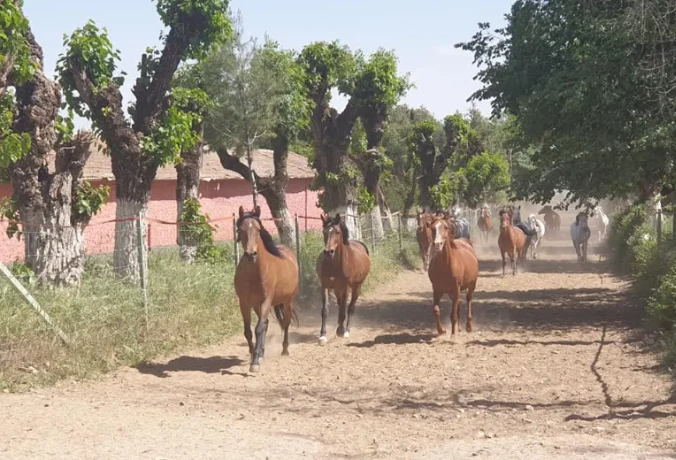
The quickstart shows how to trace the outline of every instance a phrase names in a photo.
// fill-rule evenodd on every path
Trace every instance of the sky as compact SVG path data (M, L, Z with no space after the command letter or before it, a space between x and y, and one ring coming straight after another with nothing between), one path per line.
M513 0L343 0L335 3L321 0L231 0L231 8L242 12L245 35L263 38L266 34L286 48L300 50L309 42L338 40L351 48L370 53L381 47L394 50L399 58L399 67L402 74L408 72L416 88L409 91L402 102L414 107L425 106L438 118L460 111L465 114L471 105L467 99L480 85L472 79L478 70L472 63L472 54L452 47L456 43L469 40L476 31L478 22L490 22L492 27L501 27ZM152 0L117 0L113 1L73 0L25 0L24 9L37 39L44 49L46 73L53 74L58 56L63 52L63 37L92 19L101 27L106 27L114 46L121 51L120 69L126 71L128 75L123 91L124 102L128 103L132 99L131 88L137 74L137 65L146 47L158 44L162 26ZM487 116L490 112L490 102L482 101L476 105ZM85 120L76 120L76 127L85 128L90 124ZM334 106L340 110L345 102L335 97Z

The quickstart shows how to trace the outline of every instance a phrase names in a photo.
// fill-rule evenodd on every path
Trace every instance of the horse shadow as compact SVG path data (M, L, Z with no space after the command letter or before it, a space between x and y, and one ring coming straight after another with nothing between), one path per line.
M172 372L201 372L209 374L220 373L231 368L244 364L243 360L237 357L232 356L226 357L216 356L204 358L204 357L182 356L171 360L164 364L148 362L142 363L134 367L141 373L146 374L153 375L159 378L168 378Z

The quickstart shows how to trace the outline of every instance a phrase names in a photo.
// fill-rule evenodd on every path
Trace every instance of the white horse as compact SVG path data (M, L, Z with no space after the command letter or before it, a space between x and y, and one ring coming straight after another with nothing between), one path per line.
M570 233L577 256L579 262L587 262L587 246L591 235L591 231L588 225L588 218L586 214L581 212L576 217L576 221L570 225Z
M609 223L609 218L604 212L601 206L596 206L593 210L593 215L594 217L598 216L602 224L603 230L599 232L599 243L606 238L607 230Z
M531 257L536 260L537 253L537 249L545 235L546 228L544 223L533 214L529 214L528 220L530 227L536 230L536 234L532 237L531 244Z

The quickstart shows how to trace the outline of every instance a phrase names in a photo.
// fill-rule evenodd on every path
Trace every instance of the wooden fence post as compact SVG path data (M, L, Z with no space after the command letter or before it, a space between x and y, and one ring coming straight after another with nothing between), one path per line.
M403 250L402 231L403 233L403 222L402 215L400 212L398 215L398 233L399 249L401 253Z
M299 291L301 291L303 286L302 285L302 266L301 253L300 232L299 219L298 214L295 214L295 224L296 254L298 267L299 285Z
M662 238L662 211L660 208L657 212L657 240L658 244L661 242Z
M149 326L149 312L147 290L147 282L145 244L145 240L143 232L144 223L143 216L140 214L137 221L137 249L139 268L140 283L142 294L142 300L146 323L146 330Z

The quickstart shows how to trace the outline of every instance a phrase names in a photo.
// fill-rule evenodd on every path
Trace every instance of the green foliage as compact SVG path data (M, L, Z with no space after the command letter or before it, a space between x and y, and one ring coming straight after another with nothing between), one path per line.
M60 114L57 115L56 123L55 127L57 132L57 145L62 145L68 143L72 141L75 129L73 120L74 116L73 110L69 108L67 112L67 117Z
M203 115L212 105L211 100L204 91L197 89L175 88L172 92L172 104L164 114L160 122L148 137L144 137L142 141L142 147L145 152L158 160L162 166L163 165L179 162L181 153L190 149L200 141L201 137L199 132L195 131L194 127L196 123L201 122Z
M616 267L622 268L626 271L629 267L627 264L627 259L629 252L630 239L638 233L638 230L646 223L647 214L645 205L634 205L626 209L614 216L609 229L608 238L608 246L610 250L611 259Z
M19 228L19 224L21 223L21 218L16 201L10 197L4 197L0 203L0 221L7 221L8 225L6 231L7 237L10 239L16 236L20 240L22 233Z
M359 61L363 59L361 53L354 53L346 46L341 46L337 40L332 42L314 42L304 47L298 58L298 62L304 72L305 84L310 97L322 97L329 101L331 88L337 88L341 94L352 94L354 86L354 77L358 67Z
M183 34L187 28L195 34L188 37L189 45L186 50L185 58L201 60L205 58L219 46L231 38L232 34L232 26L229 16L229 0L157 0L157 11L164 25L174 33Z
M676 106L676 95L672 83L676 76L672 46L667 53L663 43L673 43L673 26L660 27L660 21L671 21L664 11L646 15L641 4L613 3L522 0L514 3L505 28L490 32L490 24L480 24L480 30L469 42L456 45L473 53L475 62L480 68L477 78L484 86L473 95L473 99L493 100L494 116L506 111L518 119L518 139L522 151L532 148L531 160L533 168L529 175L519 173L516 198L549 201L558 190L569 190L571 200L581 201L621 195L636 191L645 195L664 186L674 186L673 162L670 154L676 145L676 131L671 111L664 108Z
M463 194L463 198L470 207L476 207L483 202L493 202L497 201L500 194L508 189L510 185L509 165L503 156L499 154L494 154L484 153L470 159L466 167L458 173L465 178L466 186Z
M28 265L20 261L16 261L10 266L10 270L15 277L25 286L35 286L37 279L34 272Z
M110 187L106 186L93 187L89 181L84 181L79 187L73 201L73 213L72 220L76 221L87 221L101 210L103 206L108 200Z
M31 78L37 66L37 62L32 61L30 47L27 38L27 33L29 29L29 23L21 9L22 1L12 0L5 0L0 3L0 69L8 69L15 84L21 84ZM11 70L7 67L11 66Z
M438 183L430 188L430 194L432 201L431 205L432 209L447 209L454 203L459 186L457 176L443 175L440 179Z
M111 84L121 87L124 83L124 72L119 76L114 76L120 56L119 50L114 49L106 28L99 29L93 20L89 20L83 27L75 30L70 37L64 35L64 45L66 52L59 57L56 68L67 104L75 113L82 117L92 119L90 109L77 92L75 80L69 69L73 67L82 70L92 82L96 91L101 91Z
M376 197L372 194L364 187L360 186L358 190L358 199L359 205L358 209L360 213L364 214L369 212L375 207L376 203Z
M434 134L437 128L437 124L432 120L425 120L417 123L413 126L407 140L408 148L410 152L421 152L422 154L427 156L436 154L436 148L434 140ZM418 154L418 158L422 155Z
M390 108L394 106L406 92L415 86L409 80L409 73L402 77L397 74L397 64L398 60L394 51L387 51L383 49L379 49L369 57L368 61L356 61L361 65L357 72L353 90L350 94L356 98L361 104Z
M180 230L184 241L188 245L197 247L196 261L203 261L213 263L225 259L222 248L217 247L214 242L214 234L216 227L209 224L209 216L206 214L201 214L201 206L198 200L190 198L183 201L183 208L180 220L185 224Z
M362 122L358 119L353 130L350 142L349 153L352 155L359 155L364 153L368 149L367 140L366 134Z
M14 96L10 93L6 93L0 96L0 169L4 170L13 163L21 159L30 152L31 145L31 136L27 133L17 133L13 131L14 115Z

